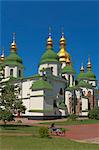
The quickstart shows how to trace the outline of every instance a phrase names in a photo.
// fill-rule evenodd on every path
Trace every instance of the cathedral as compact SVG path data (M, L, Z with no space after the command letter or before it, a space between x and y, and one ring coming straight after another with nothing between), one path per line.
M58 53L55 53L53 49L53 42L51 34L51 32L49 32L48 38L46 44L46 49L39 62L38 69L38 73L33 75L30 77L24 77L24 67L23 62L21 58L18 54L17 46L15 37L15 33L13 33L13 39L10 48L10 53L8 56L4 56L4 50L2 50L2 52L0 60L0 76L1 74L0 82L11 81L13 81L13 84L17 84L19 88L18 93L18 98L23 100L23 104L26 108L26 109L25 113L22 113L21 116L28 117L39 117L43 118L50 117L64 117L68 115L69 114L76 114L80 116L88 116L88 111L92 109L96 106L98 105L95 94L96 87L97 83L95 74L92 71L92 66L91 61L89 56L88 60L88 64L86 65L87 69L86 73L83 64L81 66L80 72L77 76L72 62L70 54L67 52L66 41L63 31L59 42L60 49Z

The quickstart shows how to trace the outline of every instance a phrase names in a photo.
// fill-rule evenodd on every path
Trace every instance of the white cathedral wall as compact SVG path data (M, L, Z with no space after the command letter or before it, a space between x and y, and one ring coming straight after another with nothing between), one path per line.
M81 94L80 90L77 90L75 91L77 99L80 99L81 95Z
M32 85L33 81L31 80L25 80L27 81L23 81L22 86L22 98L25 98L30 97L31 91L31 89L30 89Z
M23 105L27 107L26 108L25 114L22 114L22 116L43 116L43 113L31 112L28 111L35 108L32 107L33 104L34 106L33 101L35 102L36 100L35 98L35 101L31 99L32 100L28 99L23 99ZM36 103L35 105L37 106Z
M67 107L68 111L68 113L70 113L69 106L69 98L72 97L72 93L69 91L65 91L65 103Z
M89 85L90 84L95 87L96 87L96 81L89 81Z
M69 75L65 73L61 75L64 76L65 76L66 79L68 80L68 77Z
M81 87L81 88L83 91L84 96L87 96L88 92L89 90L93 96L93 90L88 88Z
M38 97L40 96L36 97L31 97L30 100L30 108L28 109L33 110L43 110L44 106L43 108L44 104L43 106L44 102L44 97L42 96Z
M13 77L17 78L18 76L19 69L20 69L22 73L22 69L16 66L13 67L5 66L5 78L9 77L10 75L10 70L13 69ZM23 73L22 74L23 76Z
M71 87L75 85L75 82L73 80L73 76L74 75L70 74L70 82L69 80L70 85L69 86ZM67 80L68 82L69 78L69 74L65 73L63 74L62 75L63 77L64 75Z
M5 78L7 78L9 76L10 72L9 67L7 66L5 66Z
M61 65L62 70L66 65L66 62L62 62L62 67Z
M74 86L73 85L73 75L71 73L70 78L70 87Z
M45 68L53 67L53 75L57 76L58 74L58 65L57 64L53 64L49 63L47 64L43 64L39 66L39 74L41 74L40 69L41 71L44 67Z
M98 100L98 108L99 106L99 98Z
M86 112L88 109L88 99L84 98L82 98L82 116L87 116L88 114L88 112Z

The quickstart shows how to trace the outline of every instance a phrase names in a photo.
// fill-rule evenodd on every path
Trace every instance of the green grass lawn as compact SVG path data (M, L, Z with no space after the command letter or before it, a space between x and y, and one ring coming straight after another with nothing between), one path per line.
M32 126L26 125L16 125L8 124L10 125L7 124L6 126L2 125L0 125L0 133L27 133L25 134L30 133L32 134L35 135L38 133L39 127Z
M89 150L87 149L92 150L99 150L99 145L97 144L88 144L76 142L62 138L51 138L47 139L49 138L32 137L33 136L28 137L12 136L14 137L6 136L2 136L0 141L1 143L1 147L0 149L3 150Z
M99 122L99 120L93 120L87 119L89 120L77 120L73 121L71 120L61 121L57 121L53 122L55 121L49 122L42 122L39 124L45 124L52 125L50 124L55 123L55 125L74 125L87 124L98 124Z
M25 125L8 125L5 127L2 125L0 125L0 133L8 133L8 135L7 136L3 135L1 135L0 140L0 149L3 150L89 150L87 149L93 150L97 150L99 149L99 145L97 144L89 144L76 142L63 138L40 138L38 131L40 127L29 126ZM10 133L28 133L32 133L32 135L30 136L10 136Z

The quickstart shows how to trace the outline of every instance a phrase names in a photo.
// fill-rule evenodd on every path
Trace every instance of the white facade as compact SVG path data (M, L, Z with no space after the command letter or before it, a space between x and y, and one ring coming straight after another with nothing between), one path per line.
M94 106L91 104L94 100L94 91L96 87L96 80L82 79L84 81L88 83L93 86L93 88L89 88L82 86L79 87L76 83L74 77L73 71L71 70L67 71L67 69L65 73L62 73L62 69L65 67L67 62L59 62L59 59L57 58L57 54L53 53L55 54L52 55L49 50L50 58L47 54L48 59L46 59L39 65L38 72L38 76L23 78L23 67L21 68L22 64L23 65L16 53L16 45L15 40L12 44L12 46L11 50L13 50L15 57L16 57L14 61L11 56L9 65L7 65L7 61L3 69L4 69L4 80L3 78L1 82L5 82L7 80L11 77L13 77L17 78L14 84L18 84L20 89L18 96L23 102L23 104L26 108L25 114L21 114L24 116L51 116L49 115L56 116L63 116L67 115L66 112L69 114L73 113L77 114L88 115L87 109L88 110L89 109L88 105ZM47 47L52 48L52 40L50 36L48 39ZM41 80L42 78L42 83L38 84L38 88L36 84L35 89L32 89L33 87L37 82ZM90 93L90 97L88 98L83 98L88 96L88 92ZM63 36L62 42L63 44L63 39L65 40ZM50 61L48 62L44 61L46 60ZM17 61L18 63L20 65L17 65ZM98 102L98 107L99 105L99 100ZM45 71L43 73L42 69L43 70ZM67 65L71 65L71 63ZM53 60L52 58L51 55L52 57L53 55ZM51 58L52 59L52 63L51 60ZM16 63L13 62L16 61Z

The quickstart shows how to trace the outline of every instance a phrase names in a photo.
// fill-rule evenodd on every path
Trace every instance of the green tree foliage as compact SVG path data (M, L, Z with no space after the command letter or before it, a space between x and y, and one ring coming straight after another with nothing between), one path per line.
M14 116L10 111L6 110L4 110L0 109L0 121L1 119L4 123L5 125L7 121L10 122L8 121L13 121L14 120Z
M89 111L88 116L90 119L95 119L99 120L99 107L95 107L95 108Z
M18 87L16 86L14 86L14 84L7 83L5 86L4 84L1 90L0 103L0 107L1 111L0 112L2 116L3 114L2 118L1 116L0 119L3 120L3 118L4 114L5 114L7 119L8 116L8 120L6 119L8 121L9 121L9 115L14 114L18 114L20 112L24 112L25 110L25 106L23 106L22 101L22 100L18 98Z
M49 137L49 131L47 127L40 127L39 132L40 137L44 138L45 137Z

